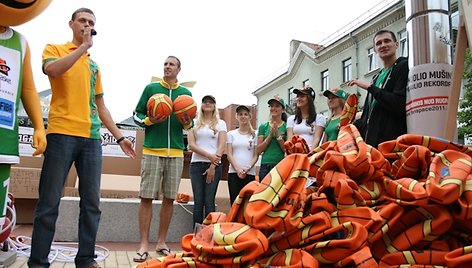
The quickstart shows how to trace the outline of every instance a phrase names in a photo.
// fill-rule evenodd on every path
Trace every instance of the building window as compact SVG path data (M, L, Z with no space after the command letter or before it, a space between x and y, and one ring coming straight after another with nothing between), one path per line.
M306 87L310 86L310 81L311 80L307 79L303 81L303 87Z
M323 91L329 89L329 72L330 71L326 70L322 72L321 73L321 91Z
M291 114L295 111L296 103L296 94L292 92L294 88L292 87L288 89L288 105L285 105L288 107L285 107L287 113Z
M370 72L379 68L378 59L378 58L375 52L373 47L372 47L367 50L368 58L368 72Z
M459 27L459 13L458 11L454 11L451 15L451 28L452 30L450 38L452 38L453 43L453 47L454 51L453 55L455 55L455 50L456 46L457 38ZM462 86L461 88L463 88ZM451 9L452 11L452 8Z
M343 82L347 82L351 80L352 80L352 61L350 57L349 59L347 59L342 62L343 68Z
M404 57L408 57L408 37L407 32L408 31L404 30L398 33L399 51L398 50L399 55Z
M288 95L289 99L288 100L288 104L291 105L296 102L296 94L293 93L293 89L295 88L291 87L288 90Z

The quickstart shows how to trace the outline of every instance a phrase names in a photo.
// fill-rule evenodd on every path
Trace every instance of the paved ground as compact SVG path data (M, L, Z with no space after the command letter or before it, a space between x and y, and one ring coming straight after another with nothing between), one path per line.
M110 255L104 261L98 263L104 268L125 268L134 267L137 263L133 262L132 258L136 255L134 250L130 251L110 251ZM27 257L18 257L15 263L7 267L12 268L27 268ZM72 263L53 262L50 267L53 268L73 268L76 266ZM151 253L151 257L156 257L156 253Z
M108 257L103 261L98 263L103 267L106 268L115 268L132 267L137 264L132 260L135 255L139 245L138 243L129 243L107 242L98 242L97 245L101 246L108 249L109 253ZM32 225L20 225L13 231L12 235L17 236L23 236L30 237L31 235ZM17 256L16 262L8 267L15 268L26 268L27 257ZM56 261L51 264L51 268L55 268L68 267L72 268L76 266L72 263L58 262ZM173 243L168 245L172 251L176 252L181 251L179 243ZM150 252L151 257L158 257L157 253L153 252Z

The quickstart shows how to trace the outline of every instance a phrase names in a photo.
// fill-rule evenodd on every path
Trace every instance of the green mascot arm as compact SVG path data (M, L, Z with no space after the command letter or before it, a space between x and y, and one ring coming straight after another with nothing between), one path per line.
M29 117L33 124L34 129L33 142L33 146L36 150L33 154L33 156L41 154L45 151L47 142L46 137L41 107L38 94L34 83L32 71L31 67L30 52L29 46L27 44L24 61L23 76L23 81L21 97L22 102Z

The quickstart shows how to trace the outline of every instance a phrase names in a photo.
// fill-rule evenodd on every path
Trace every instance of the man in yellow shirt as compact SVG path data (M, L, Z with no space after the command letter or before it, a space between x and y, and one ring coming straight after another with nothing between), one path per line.
M71 166L74 162L79 178L80 211L79 222L79 249L75 259L75 267L99 267L95 260L95 243L101 212L99 208L100 198L100 185L102 162L102 154L100 128L102 122L114 136L124 153L134 159L135 153L132 143L127 139L123 137L114 122L104 102L100 71L97 64L90 57L88 50L93 44L93 39L91 33L94 28L96 19L94 14L90 9L80 8L73 13L69 26L73 32L73 40L63 45L47 45L43 52L43 71L49 78L52 91L52 96L48 121L47 138L48 146L45 152L39 187L39 197L34 216L31 252L28 263L29 267L49 267L48 257L54 234L60 200L65 182Z

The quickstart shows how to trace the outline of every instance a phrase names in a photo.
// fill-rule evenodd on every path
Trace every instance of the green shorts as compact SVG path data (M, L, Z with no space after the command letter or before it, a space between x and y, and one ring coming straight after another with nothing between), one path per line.
M184 162L184 157L164 157L152 155L143 155L141 163L141 180L139 197L144 198L157 199L159 191L162 191L164 197L168 199L176 199L177 192L180 184Z

